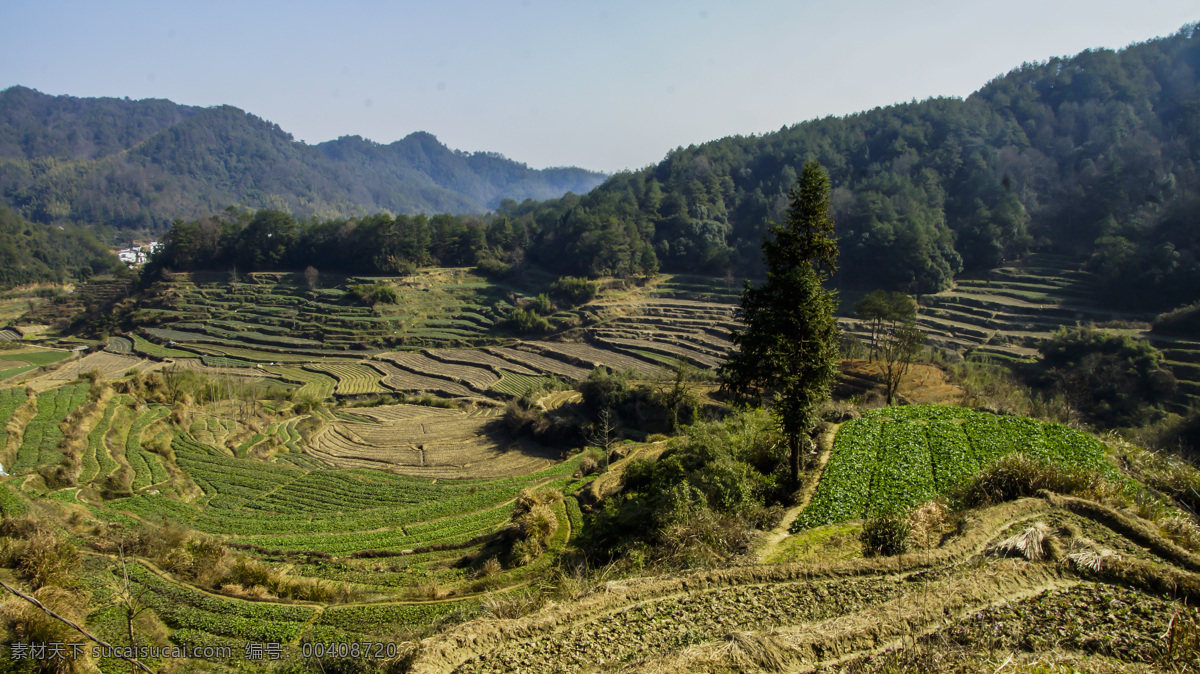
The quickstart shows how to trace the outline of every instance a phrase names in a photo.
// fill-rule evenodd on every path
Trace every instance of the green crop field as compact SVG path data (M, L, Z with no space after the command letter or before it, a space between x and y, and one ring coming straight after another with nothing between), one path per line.
M25 403L27 399L24 389L14 388L8 388L6 389L0 389L0 429L4 428L18 407ZM0 436L0 453L7 449L8 435L5 433Z
M1059 425L1018 417L1006 417L949 406L903 406L872 411L860 419L847 422L838 431L832 453L812 501L796 521L794 530L862 518L894 511L906 511L954 487L1003 456L1020 452L1037 460L1113 473L1114 469L1105 458L1105 447L1100 441L1084 433Z
M84 403L90 384L80 383L46 391L39 395L37 401L37 414L26 426L21 447L17 451L16 458L9 472L16 473L27 472L55 463L63 456L57 444L63 437L59 424L73 411Z

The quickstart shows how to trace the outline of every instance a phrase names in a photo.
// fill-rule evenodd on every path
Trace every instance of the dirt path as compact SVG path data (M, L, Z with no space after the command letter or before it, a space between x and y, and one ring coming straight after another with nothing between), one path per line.
M786 511L777 526L763 536L755 547L753 554L760 561L768 561L782 541L790 535L790 527L795 519L811 501L832 451L833 441L840 424L834 424L819 439L819 452L814 469L810 473L800 493L796 504Z

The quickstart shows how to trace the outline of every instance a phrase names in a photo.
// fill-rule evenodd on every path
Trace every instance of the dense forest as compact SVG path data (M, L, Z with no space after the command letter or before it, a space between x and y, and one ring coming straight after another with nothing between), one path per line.
M353 135L309 147L275 125L230 106L203 108L177 105L169 101L49 96L22 86L0 91L0 193L5 203L33 221L57 224L71 222L144 229L169 225L176 218L196 218L233 205L250 208L280 208L301 216L340 217L386 211L394 213L481 212L497 207L501 199L549 199L570 191L585 192L603 181L603 174L575 168L534 169L494 153L453 151L429 134L418 132L385 146Z
M85 279L94 274L124 268L115 255L97 240L91 232L76 226L62 227L29 222L11 210L0 206L0 288L29 283L62 283L77 279Z
M659 165L615 175L590 193L541 202L505 200L489 216L442 219L376 217L301 225L296 232L297 249L263 258L263 265L302 264L358 271L386 271L405 261L415 264L532 261L569 275L627 275L659 270L761 276L760 246L770 222L779 222L800 165L814 159L828 169L834 188L831 205L844 256L835 284L843 287L886 288L920 293L944 289L957 273L990 268L1035 249L1071 254L1098 271L1113 305L1157 311L1200 299L1200 87L1200 32L1191 25L1172 36L1134 45L1121 51L1090 50L1073 57L1026 64L990 82L966 100L939 98L806 122L761 136L739 136L674 150ZM200 250L183 251L205 226L195 223L173 235L162 264L173 268L222 267L254 257L242 244L224 250L207 242Z
M925 292L941 289L958 271L987 268L1036 248L1090 257L1120 303L1164 307L1195 299L1200 291L1197 152L1200 147L1200 41L1194 25L1172 36L1132 46L1121 51L1093 50L1068 58L1026 64L990 82L967 99L932 99L808 122L762 136L734 137L673 151L655 167L615 176L588 195L522 206L511 214L536 222L545 233L543 252L561 250L564 243L586 253L589 239L640 239L651 244L662 268L750 273L760 269L759 248L769 222L779 222L799 166L816 159L829 171L834 185L832 208L843 250L842 284ZM593 258L541 255L569 272L597 271Z

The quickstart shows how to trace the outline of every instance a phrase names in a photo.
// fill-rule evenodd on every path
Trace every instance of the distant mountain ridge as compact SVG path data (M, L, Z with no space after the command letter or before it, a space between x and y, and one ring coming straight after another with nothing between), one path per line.
M388 211L395 213L441 212L460 213L482 212L496 208L502 200L549 199L571 192L585 193L606 179L604 174L577 168L534 169L495 153L453 151L426 132L417 132L386 146L352 135L312 146L295 140L278 126L232 106L203 108L154 99L139 100L50 96L19 85L0 92L0 199L34 222L70 221L124 227L162 226L176 219L200 217L233 206L283 209L300 216L345 217Z

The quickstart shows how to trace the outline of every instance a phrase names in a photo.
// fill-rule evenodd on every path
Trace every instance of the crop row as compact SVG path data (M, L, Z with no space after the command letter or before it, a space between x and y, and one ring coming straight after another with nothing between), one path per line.
M109 378L122 375L126 372L144 363L140 358L103 351L98 351L72 362L65 364L46 378L54 380L71 381L83 374L96 370L104 377Z
M79 484L87 484L95 479L107 476L117 465L110 455L103 439L108 432L116 407L111 405L106 407L101 418L90 432L88 436L88 443L82 461L82 468L79 480Z
M458 381L477 391L485 391L498 380L498 376L486 368L470 365L442 362L421 353L393 352L379 356L414 373Z
M0 389L0 452L6 449L7 437L7 433L3 433L3 430L17 409L26 402L27 396L24 389L14 388L7 388L5 389Z
M441 393L456 397L468 397L472 395L471 391L459 383L450 380L417 374L398 367L391 362L383 361L371 361L370 365L381 372L384 376L382 383L393 390L402 391L425 391Z
M813 499L797 522L797 529L865 517L884 512L908 510L939 493L952 489L1003 456L1019 452L1039 461L1097 470L1115 475L1115 469L1106 461L1104 445L1097 439L1064 426L1023 418L998 416L951 407L911 406L875 411L843 425L837 435L832 454Z
M487 349L488 352L503 359L517 363L539 373L549 373L571 380L585 380L591 371L590 367L586 369L560 360L525 350L506 347L495 347Z
M299 470L285 466L233 458L206 447L185 436L179 434L172 440L178 463L210 497L206 508L159 496L137 496L110 502L116 509L156 518L165 515L206 532L250 536L261 535L328 533L414 525L445 517L493 509L516 496L520 489L548 478L555 487L572 492L583 483L569 476L577 469L577 458L522 477L485 480L450 480L434 482L366 470Z
M606 346L616 349L656 353L671 359L681 359L699 367L708 368L715 368L721 366L721 359L694 349L687 348L677 343L672 344L649 340L612 337L601 337L597 336L596 339Z
M380 384L381 374L376 370L362 363L313 363L305 366L305 369L330 375L336 379L335 393L342 395L353 395L389 392L389 390Z
M138 596L142 596L163 622L174 629L186 629L263 643L287 643L303 634L307 621L313 616L314 609L302 606L288 606L221 599L192 590L160 578L139 564L127 565L130 582L138 587Z
M118 336L110 336L107 342L106 350L113 353L120 354L129 355L133 353L133 342L129 338Z
M147 427L169 414L169 408L156 406L148 409L136 418L129 428L125 446L125 457L134 473L133 477L132 488L136 490L167 480L167 475L161 457L146 450L142 444L142 436Z
M26 426L22 444L18 451L11 472L16 473L29 471L45 465L57 462L61 456L58 444L62 437L62 432L59 426L71 412L80 406L86 399L89 384L81 383L62 387L41 393L37 400L37 414Z
M645 376L654 376L661 372L661 368L638 358L614 351L599 349L588 344L543 342L528 342L528 346L547 354L578 363L584 363L586 368L590 369L601 366L620 371L633 370Z
M330 627L355 633L368 634L376 633L387 634L387 630L397 627L412 628L421 628L431 626L440 619L453 613L459 613L464 617L469 617L479 612L479 603L473 599L456 602L443 602L428 604L396 604L369 606L337 607L326 610L315 624L317 626Z
M132 337L134 353L157 359L187 357L195 357L196 353L166 347L147 340L143 337L135 334Z
M297 367L274 365L264 367L270 372L276 374L285 380L295 382L302 385L297 391L298 395L322 400L332 395L337 382L333 377L323 373Z
M518 374L530 376L537 376L538 372L478 349L429 349L424 352L436 360L452 363L459 363L487 368L495 372L509 371Z
M403 550L436 543L453 544L465 542L479 535L491 532L508 520L511 508L498 508L493 510L469 514L406 526L395 526L389 529L320 535L297 535L241 538L240 541L270 548L295 551L312 551L343 555L363 550Z
M544 377L524 375L509 371L504 371L499 380L491 386L491 390L515 397L520 397L546 383L548 379Z

